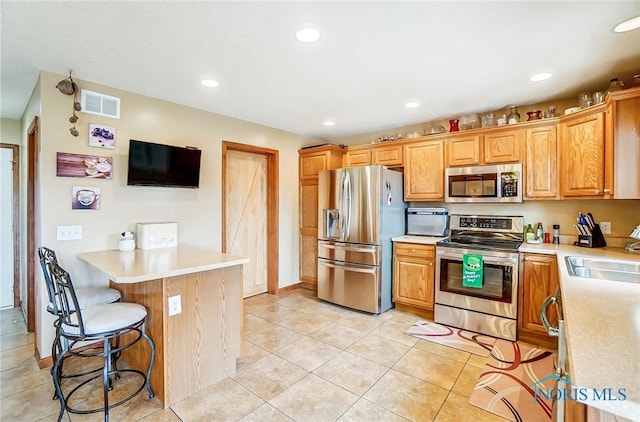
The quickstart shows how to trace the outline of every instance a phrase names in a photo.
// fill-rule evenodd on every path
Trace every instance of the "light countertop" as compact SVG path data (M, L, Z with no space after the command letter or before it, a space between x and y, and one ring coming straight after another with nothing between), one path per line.
M81 253L76 256L83 261L106 274L113 281L117 283L132 283L205 271L219 269L232 266L245 264L249 262L248 258L241 257L185 245L170 248L148 249L138 249L128 252L122 252L118 250L109 250Z
M570 276L565 259L569 256L583 256L640 262L640 253L626 252L621 248L586 248L567 245L542 244L538 245L524 243L519 251L557 255L563 307L567 336L571 381L575 386L587 388L587 397L585 404L634 420L640 420L640 280L636 283L610 281ZM605 389L611 389L611 395L618 396L618 388L624 388L625 400L617 401L598 399L593 395L593 388L600 393Z
M391 238L392 242L401 242L421 244L431 245L435 245L440 240L446 239L446 237L427 236L407 235L400 236Z

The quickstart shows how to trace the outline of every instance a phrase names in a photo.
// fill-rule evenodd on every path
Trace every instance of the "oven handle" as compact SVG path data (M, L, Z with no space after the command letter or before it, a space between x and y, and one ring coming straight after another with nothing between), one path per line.
M518 260L517 258L494 257L483 255L483 261L485 262L497 264L516 264ZM450 259L454 260L463 261L463 254L450 254L441 252L436 255L440 258Z

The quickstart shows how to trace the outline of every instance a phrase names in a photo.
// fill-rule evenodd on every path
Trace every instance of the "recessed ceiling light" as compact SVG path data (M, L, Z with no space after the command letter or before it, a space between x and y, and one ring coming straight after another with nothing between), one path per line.
M202 85L206 87L212 88L217 87L219 86L219 82L215 80L211 79L203 79L201 82Z
M618 24L614 29L614 33L615 32L619 33L626 32L640 28L640 16L636 16Z
M412 102L407 102L405 105L406 108L415 108L420 106L420 103L416 101L410 101Z
M335 124L335 122L330 120L324 121L324 126L334 126Z
M538 81L542 81L548 79L552 77L552 74L547 72L543 72L545 73L540 73L535 75L530 78L530 81L536 82Z
M299 41L307 43L311 43L316 41L319 39L320 35L319 31L313 28L307 27L296 32L296 36Z

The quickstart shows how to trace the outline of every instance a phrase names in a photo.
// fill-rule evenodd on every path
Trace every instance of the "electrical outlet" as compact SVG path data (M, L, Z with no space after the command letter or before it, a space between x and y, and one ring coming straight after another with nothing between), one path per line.
M181 313L181 295L177 295L175 296L169 297L168 300L169 316L173 316Z
M57 226L57 240L61 241L76 240L82 240L82 226L78 225L74 226Z
M602 222L599 224L603 234L611 234L611 222Z

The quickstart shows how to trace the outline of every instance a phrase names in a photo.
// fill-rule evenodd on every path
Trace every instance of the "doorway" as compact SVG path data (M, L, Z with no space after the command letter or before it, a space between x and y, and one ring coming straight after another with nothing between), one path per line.
M35 116L27 131L27 228L27 257L26 261L27 271L27 310L26 314L27 328L28 332L35 332L34 344L37 349L39 332L36 326L36 294L35 283L36 259L37 255L36 250L36 245L39 239L37 235L38 215L36 215L38 209L37 204L38 180L37 176L39 143L39 118Z
M276 295L278 288L278 151L249 145L223 141L222 150L222 250L226 253L248 257L250 262L243 267L243 296L247 297L266 292Z
M20 225L19 214L19 165L20 161L18 145L0 143L0 192L2 196L0 206L0 308L11 308L20 306L20 246L19 229Z

